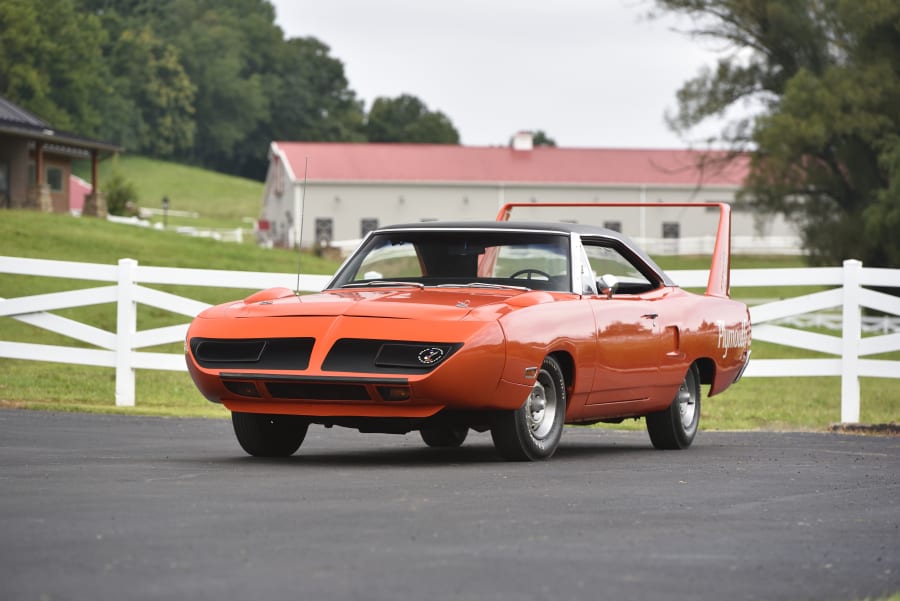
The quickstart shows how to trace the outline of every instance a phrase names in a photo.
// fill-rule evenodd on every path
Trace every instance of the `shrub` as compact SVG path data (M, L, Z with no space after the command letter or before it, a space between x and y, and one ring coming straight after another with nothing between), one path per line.
M138 196L136 186L133 182L116 172L106 181L103 187L103 191L107 204L108 212L113 215L132 215L137 213L137 200Z

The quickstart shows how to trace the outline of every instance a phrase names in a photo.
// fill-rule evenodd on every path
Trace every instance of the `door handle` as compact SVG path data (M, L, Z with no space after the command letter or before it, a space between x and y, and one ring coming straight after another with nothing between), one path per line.
M658 318L658 314L656 313L647 313L649 314L644 314L640 317L649 319L654 320Z

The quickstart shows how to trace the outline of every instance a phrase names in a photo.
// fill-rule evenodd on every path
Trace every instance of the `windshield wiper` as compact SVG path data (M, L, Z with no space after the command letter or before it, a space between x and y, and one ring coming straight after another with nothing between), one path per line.
M422 289L426 288L424 284L417 282L403 282L383 280L372 280L374 281L348 283L341 286L342 288L363 287L412 287Z
M530 291L531 288L520 286L507 285L481 282L471 282L464 284L442 284L435 287L440 288L464 288L471 287L475 288L498 289L509 289L523 291Z

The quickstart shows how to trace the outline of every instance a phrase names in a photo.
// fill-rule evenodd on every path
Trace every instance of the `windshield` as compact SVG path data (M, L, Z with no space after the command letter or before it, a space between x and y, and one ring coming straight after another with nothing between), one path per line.
M435 286L448 286L473 284L546 290L571 291L569 240L568 235L524 232L490 231L430 231L398 231L373 234L337 274L330 287L355 287L400 284Z

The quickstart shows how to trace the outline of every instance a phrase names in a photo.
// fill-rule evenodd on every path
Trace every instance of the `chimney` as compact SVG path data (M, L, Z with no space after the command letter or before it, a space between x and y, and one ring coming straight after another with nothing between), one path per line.
M533 133L529 131L519 131L513 136L511 145L513 150L518 151L530 151L534 149L533 138Z

